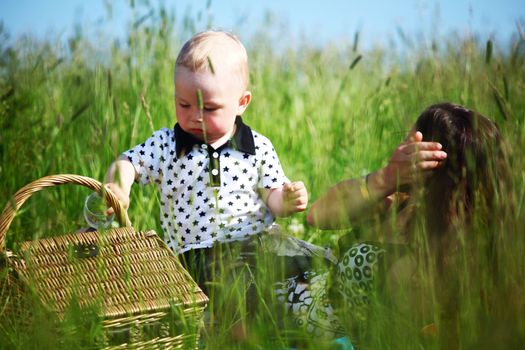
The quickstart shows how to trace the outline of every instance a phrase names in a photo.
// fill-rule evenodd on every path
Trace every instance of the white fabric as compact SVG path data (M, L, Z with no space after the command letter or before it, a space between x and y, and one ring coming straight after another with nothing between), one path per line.
M208 145L195 145L189 153L178 158L176 152L176 141L173 129L164 128L157 131L145 142L123 153L133 164L137 172L141 184L156 183L161 195L161 222L164 233L164 239L169 247L178 253L194 248L202 248L211 247L215 241L226 242L240 240L263 231L274 222L274 218L257 191L262 188L277 188L288 182L272 144L266 137L252 130L255 146L256 154L252 155L227 147L211 153L219 162L221 183L219 187L210 187L210 178Z

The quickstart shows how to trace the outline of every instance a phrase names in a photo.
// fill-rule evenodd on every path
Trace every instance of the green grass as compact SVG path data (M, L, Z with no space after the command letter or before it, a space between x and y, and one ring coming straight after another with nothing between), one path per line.
M421 111L430 104L447 101L463 104L495 120L510 146L514 187L513 218L502 220L503 239L497 268L504 272L495 285L490 283L493 266L485 259L479 259L475 275L466 266L437 287L432 284L432 272L424 271L429 291L448 288L458 294L456 302L460 317L460 348L518 348L525 339L525 246L523 241L525 184L525 39L517 34L508 47L497 42L485 43L470 37L435 38L432 43L403 47L402 54L391 48L379 48L363 51L351 44L318 48L305 43L292 50L272 50L273 31L262 28L253 38L245 38L251 61L251 90L254 98L243 118L249 125L272 140L288 178L305 182L313 201L338 180L360 176L385 164L394 148L404 137ZM0 45L0 196L5 205L14 192L29 182L48 174L75 173L102 180L107 167L119 154L147 138L153 130L176 123L173 96L173 67L177 51L192 31L192 19L185 18L179 31L168 29L181 26L172 16L159 12L151 20L130 28L127 45L113 43L104 48L94 40L77 35L70 38L67 46L54 39L39 40L24 36L8 43L2 31ZM15 249L20 242L73 231L83 226L82 206L89 189L73 186L44 190L34 195L13 222L6 239L8 249ZM371 316L359 330L362 348L387 349L414 349L446 347L434 339L421 337L411 318L427 303L435 316L442 306L430 297L426 301L409 297L406 306L408 314L397 313L380 302L370 312ZM40 316L38 306L31 306L36 316L28 333L23 322L12 324L1 318L0 348L54 347L73 348L91 344L100 328L96 321L68 319L60 324L62 337L57 339L45 313ZM223 324L206 338L205 348L269 347L286 346L289 337L278 332L274 314L268 309L257 316L247 344L240 345L229 338L231 324ZM161 235L158 198L154 186L144 187L134 186L129 214L136 229L154 229ZM335 245L342 232L317 230L306 227L302 238L320 245ZM321 348L317 338L303 344L303 348ZM87 328L82 339L70 329ZM234 319L243 308L242 299L238 310L231 310ZM406 300L407 294L400 293L398 302ZM292 219L284 219L279 222L286 227ZM304 224L304 214L294 216ZM500 213L478 213L496 216Z

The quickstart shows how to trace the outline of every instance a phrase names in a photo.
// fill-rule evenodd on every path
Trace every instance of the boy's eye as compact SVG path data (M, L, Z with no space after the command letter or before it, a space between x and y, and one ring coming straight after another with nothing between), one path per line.
M190 106L189 104L183 103L179 103L179 106L182 108L189 108Z
M208 112L212 112L217 110L219 108L215 107L204 107L204 111Z

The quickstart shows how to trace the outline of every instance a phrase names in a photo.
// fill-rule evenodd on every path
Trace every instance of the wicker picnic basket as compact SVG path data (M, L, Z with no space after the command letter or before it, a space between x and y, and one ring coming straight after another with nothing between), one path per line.
M134 231L125 212L114 195L108 191L103 191L108 203L113 207L121 227L102 231L71 233L54 237L22 242L16 252L7 251L5 245L7 231L18 210L32 194L46 187L68 184L82 185L101 194L102 188L101 183L91 178L75 175L52 175L37 180L21 188L7 204L0 217L0 259L9 270L8 287L21 293L30 290L35 294L46 310L57 313L60 320L73 302L81 310L94 307L99 315L103 326L102 336L96 347L108 349L176 348L177 349L197 348L200 321L208 299L184 269L177 258L154 231Z

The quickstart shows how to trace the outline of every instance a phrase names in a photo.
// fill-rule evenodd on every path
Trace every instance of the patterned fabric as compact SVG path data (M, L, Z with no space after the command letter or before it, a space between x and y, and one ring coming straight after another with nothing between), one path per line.
M161 223L167 245L177 253L198 248L210 248L216 241L227 242L241 240L266 230L275 220L257 191L261 188L277 188L288 182L272 144L267 138L246 126L239 117L236 123L236 133L228 143L216 149L186 133L178 125L173 129L164 128L155 132L147 141L123 153L134 165L141 184L156 183L161 195ZM185 149L182 144L190 149Z
M272 224L268 229L265 234L261 236L261 240L264 247L265 251L270 252L279 256L299 257L316 258L328 261L332 263L337 263L337 258L329 248L316 245L313 244L284 233L280 225L276 224Z
M342 297L341 303L347 308L366 306L370 301L369 296L374 290L375 277L379 266L377 263L383 259L385 250L377 245L366 243L360 243L351 247L341 256L339 261L336 266L336 271L334 281L334 288Z
M328 276L328 272L317 274L313 271L309 271L300 276L287 279L283 282L276 283L275 292L277 299L285 305L286 312L292 316L293 321L298 328L304 330L313 335L333 338L344 335L344 329L335 313L333 308L328 298L327 280Z
M366 243L360 243L352 246L342 254L338 262L329 271L319 272L309 271L275 284L275 294L278 300L284 303L287 312L299 328L313 335L333 338L345 334L346 332L342 322L338 316L335 304L329 299L329 295L334 298L338 298L337 303L346 316L357 320L365 316L366 307L369 303L369 298L374 289L374 285L379 265L378 262L382 260L385 250L377 245Z

